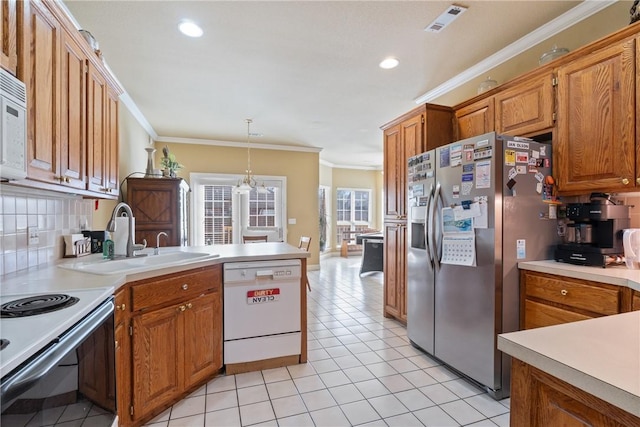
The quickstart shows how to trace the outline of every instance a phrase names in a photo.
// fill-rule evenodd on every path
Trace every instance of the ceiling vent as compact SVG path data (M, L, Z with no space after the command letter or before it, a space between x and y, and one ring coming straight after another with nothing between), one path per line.
M441 31L463 13L468 9L462 6L452 5L424 29L426 31L437 33Z

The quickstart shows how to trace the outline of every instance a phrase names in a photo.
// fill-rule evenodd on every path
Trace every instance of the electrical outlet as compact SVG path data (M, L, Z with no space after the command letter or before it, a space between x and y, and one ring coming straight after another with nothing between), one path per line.
M27 231L28 235L28 244L31 245L35 245L39 244L39 231L38 227L28 227Z

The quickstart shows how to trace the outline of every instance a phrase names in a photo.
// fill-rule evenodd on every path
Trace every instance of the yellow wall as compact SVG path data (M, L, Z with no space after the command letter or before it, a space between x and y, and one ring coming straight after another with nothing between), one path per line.
M310 248L311 257L308 261L309 266L319 264L318 225L318 206L317 193L319 185L319 154L315 152L306 152L270 150L251 148L251 169L255 176L285 176L287 180L287 218L295 218L296 224L287 225L288 244L297 246L301 235L312 237ZM237 174L239 179L247 167L247 148L225 147L176 143L156 143L156 165L159 165L162 149L166 145L184 167L178 171L178 175L189 182L189 173L210 173Z
M499 85L538 67L538 60L542 54L552 49L553 45L566 48L571 51L610 34L628 25L630 19L629 10L634 2L625 0L617 2L594 15L574 25L513 58L450 92L432 101L437 104L452 106L458 104L476 96L478 85L489 76L497 81Z
M141 172L135 176L140 177L144 175L146 169L147 159L147 154L144 148L150 146L151 141L148 134L133 115L129 111L124 104L120 103L119 108L119 178L122 182L130 173ZM95 210L93 216L93 229L98 230L106 229L105 228L109 220L113 209L117 203L116 201L106 200L100 200L98 210ZM123 192L126 193L126 183L121 184L121 194L120 201L124 198Z
M332 224L330 238L333 249L338 245L335 234L336 202L337 192L337 188L369 189L372 190L372 209L370 222L372 227L381 230L382 222L382 178L382 172L379 170L366 170L338 168L333 168L332 174L331 215L334 220L334 224Z

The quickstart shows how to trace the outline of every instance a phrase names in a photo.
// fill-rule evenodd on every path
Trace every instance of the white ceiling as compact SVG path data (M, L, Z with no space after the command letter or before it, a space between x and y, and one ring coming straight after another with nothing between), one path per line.
M83 1L65 0L65 4L82 28L90 31L98 42L106 62L127 92L126 100L134 103L148 123L147 129L155 139L184 138L247 143L246 118L253 118L251 131L263 136L250 138L252 144L293 145L322 148L320 159L335 166L378 167L382 164L382 138L379 126L417 106L416 99L576 6L581 1L461 1L455 3L470 8L439 34L422 30L454 2L446 1ZM204 29L204 36L192 40L178 32L177 25L181 19L192 19ZM387 56L397 57L401 64L393 70L381 70L377 64Z

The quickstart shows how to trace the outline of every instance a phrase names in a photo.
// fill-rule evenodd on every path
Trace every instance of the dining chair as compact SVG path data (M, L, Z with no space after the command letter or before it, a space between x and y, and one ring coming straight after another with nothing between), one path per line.
M301 236L299 242L298 249L303 249L308 252L310 247L311 237L307 236ZM305 277L307 287L309 292L311 292L311 289L308 277Z
M242 236L243 240L243 243L260 243L267 242L267 235L244 235Z
M301 249L303 249L308 252L309 250L311 239L311 237L307 236L301 236L299 242L298 248Z

